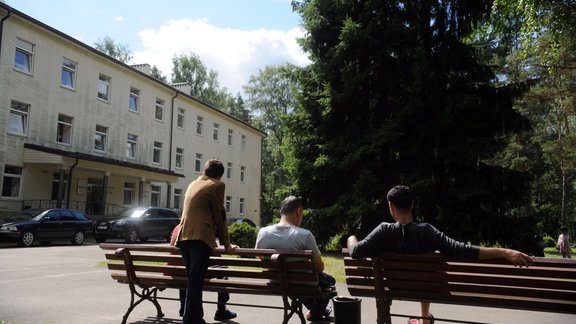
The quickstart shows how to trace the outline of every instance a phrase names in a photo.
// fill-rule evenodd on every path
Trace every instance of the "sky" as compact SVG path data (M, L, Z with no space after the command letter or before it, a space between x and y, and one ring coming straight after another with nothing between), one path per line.
M176 55L197 54L206 67L217 72L220 87L225 87L233 94L240 92L251 76L256 74L267 65L275 65L287 62L303 67L310 62L295 40L303 35L300 16L292 11L291 0L164 0L160 1L146 0L5 0L6 4L90 46L107 36L111 38L118 44L126 44L132 52L134 58L128 64L154 64L171 80L172 58Z

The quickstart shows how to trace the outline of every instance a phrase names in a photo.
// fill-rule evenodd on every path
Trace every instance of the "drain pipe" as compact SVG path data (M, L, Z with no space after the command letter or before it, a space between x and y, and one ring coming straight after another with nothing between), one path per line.
M3 22L10 17L11 13L11 12L10 8L6 8L7 12L7 15L0 20L0 57L2 52L1 50L2 48L2 44L3 26Z
M174 113L175 109L174 104L176 98L178 97L179 93L177 90L176 93L174 97L172 97L171 102L171 120L170 131L169 158L168 162L169 162L168 170L172 172L172 161L173 151L174 129ZM166 205L169 209L172 205L171 200L171 194L172 188L171 183L167 183L167 203Z
M77 157L76 160L74 164L70 167L68 174L67 187L66 208L69 209L70 207L70 199L71 191L72 175L74 168L78 165L79 161L79 160Z

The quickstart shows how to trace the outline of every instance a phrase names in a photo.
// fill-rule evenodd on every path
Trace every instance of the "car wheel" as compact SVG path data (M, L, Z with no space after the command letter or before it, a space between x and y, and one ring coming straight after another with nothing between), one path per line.
M94 240L98 243L104 243L106 240L106 238L102 236L94 236Z
M84 241L85 237L83 232L79 231L77 231L73 236L71 243L74 245L81 245Z
M19 245L21 246L28 247L32 246L34 241L35 237L34 233L30 231L25 231L21 236L19 241Z
M136 243L139 239L139 237L137 229L135 227L131 227L126 231L126 235L125 239L126 243Z
M51 244L51 241L40 241L39 243L43 246L47 246Z

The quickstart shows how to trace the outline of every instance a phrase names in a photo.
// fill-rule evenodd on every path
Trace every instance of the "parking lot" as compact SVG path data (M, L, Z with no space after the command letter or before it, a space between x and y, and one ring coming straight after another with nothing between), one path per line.
M90 323L105 324L120 323L130 301L128 286L119 284L110 278L109 270L104 266L104 253L93 240L87 240L85 244L80 246L71 246L70 242L54 243L50 246L40 246L36 244L28 248L20 248L13 244L0 244L0 321L10 324L78 324ZM465 319L473 322L539 324L576 323L576 316L546 313L447 305L432 305L432 311L437 318ZM155 317L155 309L151 304L146 302L138 306L130 316L128 323L180 323L181 319L178 315L178 302L160 301L166 317L159 319ZM229 323L281 323L282 312L278 310L231 306L238 313L238 317ZM242 303L248 299L264 305L281 305L281 298L266 296L232 295L231 302ZM362 298L362 323L368 324L376 323L376 309L373 298ZM392 313L419 313L418 303L395 301L392 306ZM215 309L214 304L205 304L205 318L208 323L219 323L212 320ZM337 288L340 295L349 295L345 285L338 283ZM213 293L205 293L205 299L214 301L217 296ZM393 318L394 324L406 323L406 318ZM177 297L177 291L166 292L173 297ZM298 318L293 318L289 323L299 323ZM158 241L150 243L168 244L164 242Z

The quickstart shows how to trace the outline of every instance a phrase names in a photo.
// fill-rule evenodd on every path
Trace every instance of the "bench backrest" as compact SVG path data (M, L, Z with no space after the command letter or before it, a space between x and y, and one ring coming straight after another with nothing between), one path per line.
M321 293L318 283L318 274L315 269L312 251L289 251L262 249L238 249L235 256L224 256L224 249L220 248L215 250L210 259L210 266L205 279L204 290L211 291L226 291L236 293L316 296ZM170 288L185 288L187 280L179 248L174 247L154 245L118 244L103 243L99 246L106 251L105 255L108 262L108 267L112 272L112 277L119 282L127 283L131 280L136 284L142 286L152 286Z
M420 255L406 255L391 253L382 254L379 258L355 260L348 255L348 250L343 249L347 285L351 295L373 297L381 296L386 298L441 303L523 309L576 314L576 260L562 259L536 258L535 263L528 268L516 268L505 260L465 260L447 257L438 254Z

